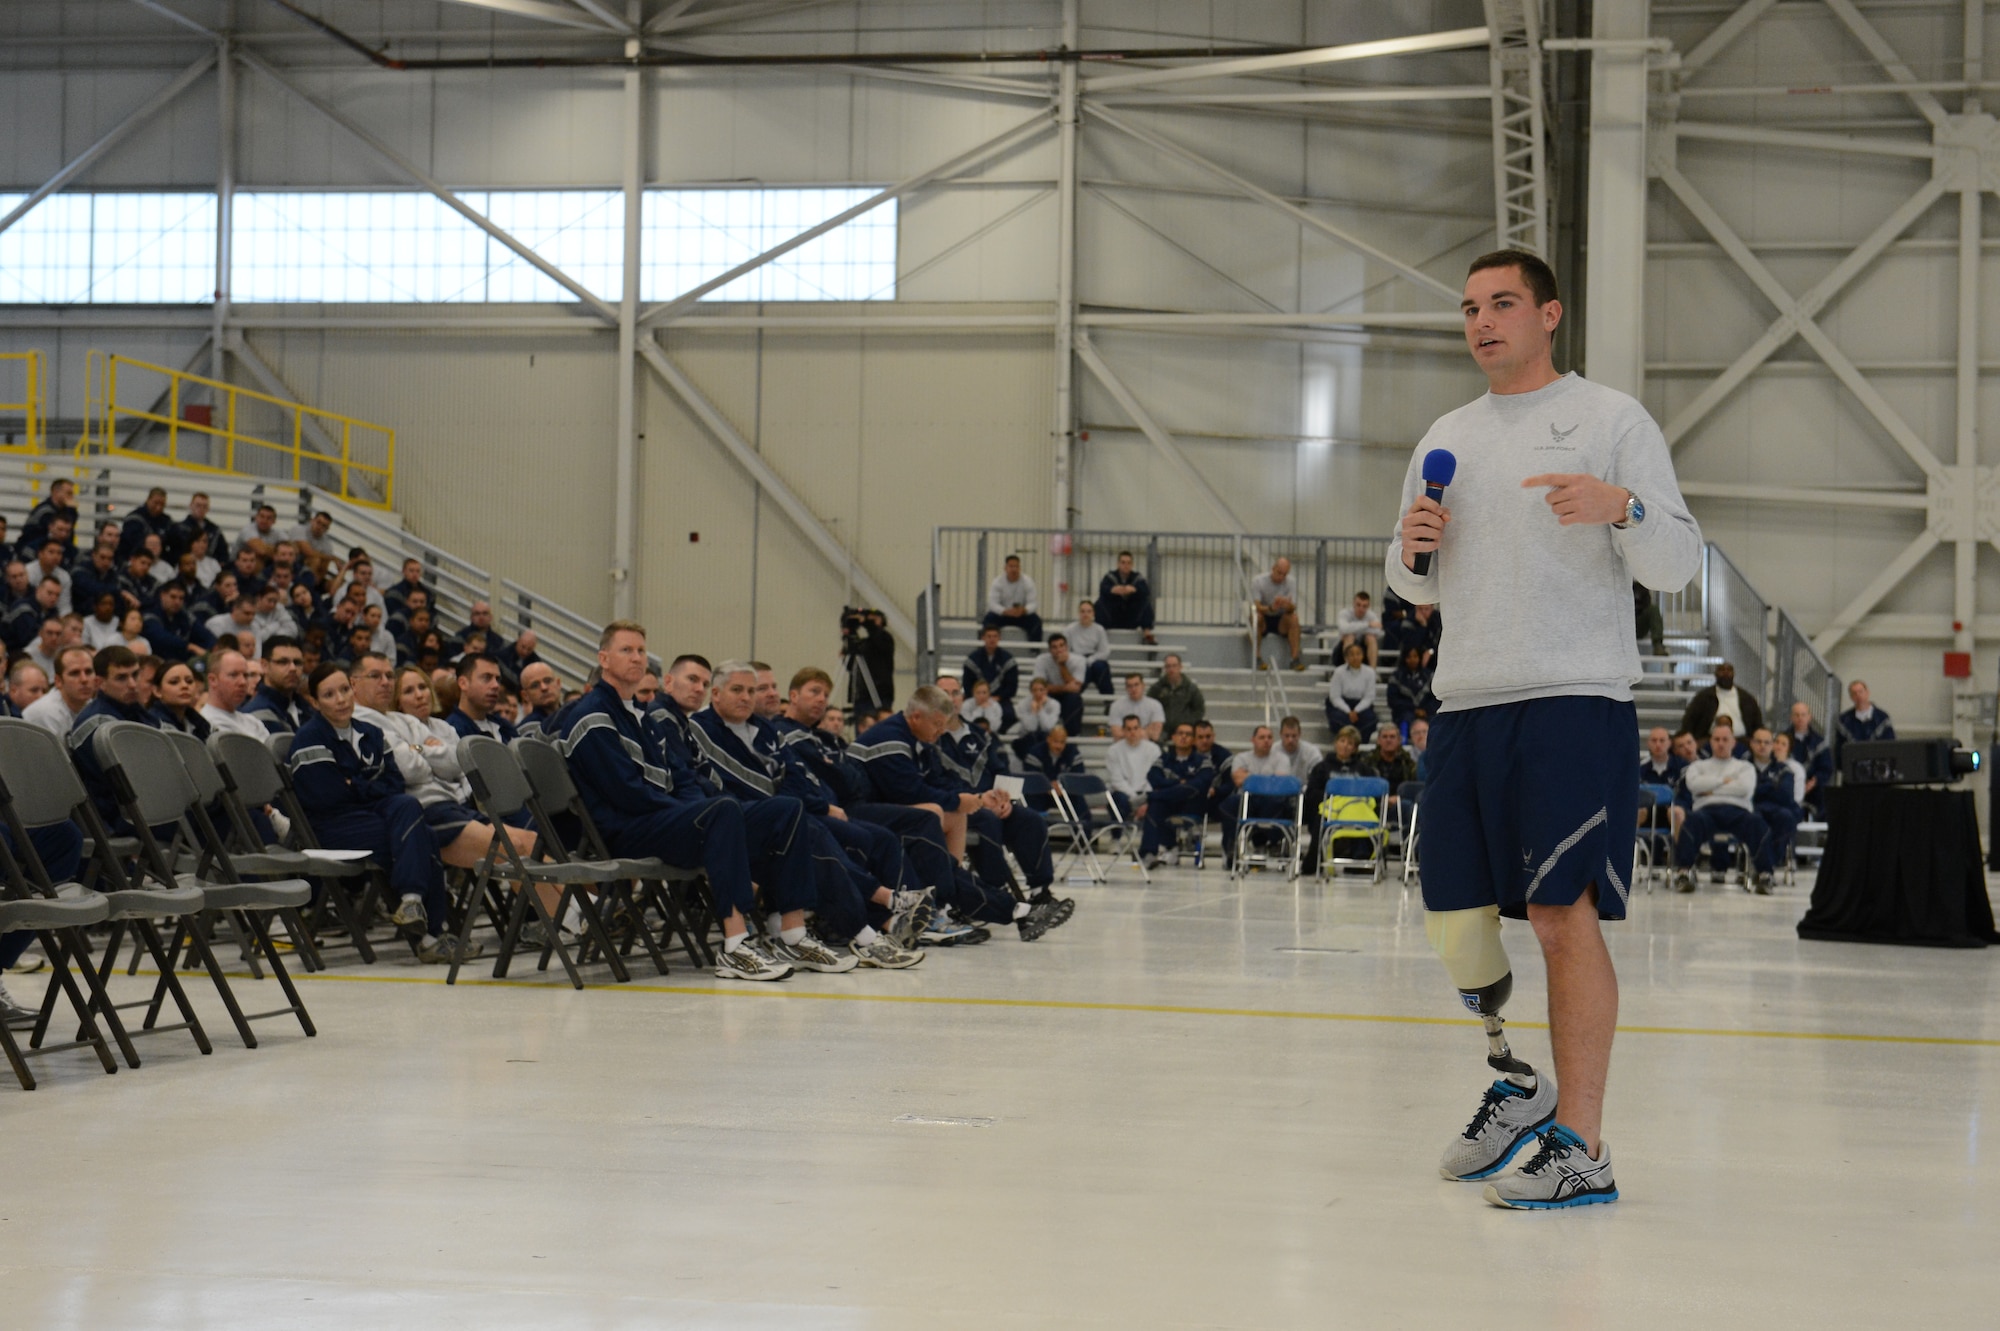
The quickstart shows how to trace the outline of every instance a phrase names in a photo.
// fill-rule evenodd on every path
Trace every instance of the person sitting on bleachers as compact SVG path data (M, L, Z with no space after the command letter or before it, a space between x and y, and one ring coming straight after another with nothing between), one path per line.
M1683 893L1695 891L1693 870L1703 849L1719 833L1728 833L1749 851L1756 872L1755 889L1759 894L1769 894L1775 852L1770 827L1756 811L1757 772L1750 762L1732 756L1714 756L1692 763L1684 775L1684 784L1691 798L1691 809L1684 819L1675 843L1675 890ZM1710 752L1719 755L1731 754L1735 740L1727 724L1718 719L1711 732Z
M1354 726L1342 726L1336 732L1332 749L1317 762L1305 779L1304 815L1307 837L1305 862L1308 867L1317 863L1322 816L1321 809L1325 801L1328 782L1336 777L1368 777L1377 775L1363 749L1361 732Z
M240 546L228 570L236 577L239 594L255 596L265 584L267 561L256 554L254 550L246 546Z
M1289 645L1291 669L1302 671L1305 667L1301 651L1302 626L1296 598L1296 584L1290 579L1291 565L1289 559L1282 556L1275 560L1270 571L1252 580L1252 599L1255 609L1252 654L1259 669L1267 665L1262 653L1262 641L1267 636L1283 636Z
M0 615L0 640L13 654L34 653L45 669L53 669L53 648L61 646L62 627L55 609L57 590L52 582L36 589L34 594L12 602Z
M1350 643L1345 650L1344 663L1333 670L1324 707L1330 729L1336 733L1343 727L1352 725L1364 734L1373 734L1378 724L1375 706L1378 677L1375 667L1365 664L1360 643Z
M1070 742L1067 730L1058 723L1022 756L1023 770L1046 778L1052 786L1059 784L1062 776L1068 774L1082 774L1086 770L1079 750Z
M127 609L137 609L142 612L153 603L157 588L151 576L154 560L153 555L143 547L126 559L118 579L118 588L126 602Z
M1421 654L1421 663L1424 669L1434 671L1436 667L1436 653L1441 640L1442 621L1433 605L1420 604L1413 607L1409 615L1393 628L1385 630L1385 644L1391 646L1399 661L1410 648L1416 648Z
M1683 715L1681 728L1699 737L1709 735L1716 720L1721 718L1730 721L1733 735L1748 735L1765 724L1759 700L1746 689L1737 687L1734 664L1725 661L1715 667L1713 684L1695 692Z
M284 636L296 639L302 631L302 626L295 621L283 599L283 592L275 582L267 582L258 595L252 629L260 644L274 636Z
M239 594L227 613L213 616L201 626L217 641L223 633L232 635L248 656L258 655L260 648L253 626L256 618L257 601L254 596Z
M1160 849L1167 838L1169 819L1184 818L1199 826L1206 818L1217 771L1209 754L1196 749L1193 724L1183 721L1171 731L1171 745L1160 755L1147 774L1150 791L1146 807L1140 852L1147 869L1157 867L1164 859Z
M84 710L95 696L97 682L93 653L81 646L60 647L56 653L52 687L38 699L23 709L21 719L40 726L59 737L67 736Z
M215 645L215 637L184 606L185 588L175 581L162 588L153 609L142 618L141 628L152 653L168 661L191 661ZM90 626L86 625L86 636L90 635Z
M1109 695L1113 692L1110 663L1111 642L1105 629L1096 622L1094 603L1086 600L1079 603L1077 620L1064 628L1063 633L1068 642L1072 661L1081 672L1086 683L1095 686L1101 695Z
M970 694L960 705L960 715L969 724L997 740L1004 728L1004 715L999 703L992 699L989 688L983 679L977 679L973 683Z
M249 522L240 530L232 544L239 551L247 545L260 560L270 558L277 544L282 538L276 531L276 509L268 504L258 506Z
M409 793L382 729L354 716L355 700L348 675L336 666L322 665L307 681L317 712L297 733L287 761L296 794L320 843L329 848L367 851L385 870L398 904L390 918L398 926L420 933L419 958L433 964L470 960L484 952L480 944L463 945L451 929L438 841L419 801Z
M118 553L121 560L129 559L131 555L145 546L146 536L158 536L163 544L175 523L166 513L167 493L163 488L153 487L142 504L125 518L120 530Z
M88 609L73 606L71 595L71 575L62 563L66 547L51 539L45 542L36 554L35 562L27 567L26 572L31 585L39 586L42 582L53 580L59 584L58 613L69 614L75 609Z
M1241 813L1241 788L1250 776L1293 776L1291 760L1276 748L1276 737L1270 726L1260 724L1253 730L1251 751L1234 754L1229 761L1226 779L1218 781L1222 794L1218 812L1222 830L1226 868L1233 868L1237 826ZM1272 817L1289 816L1293 808L1290 798L1271 796L1250 796L1248 813L1253 817Z
M1164 658L1160 677L1147 690L1147 696L1160 703L1164 719L1162 733L1170 737L1179 724L1187 724L1191 728L1206 718L1206 701L1201 689L1186 675L1182 658L1177 654L1169 653Z
M1895 740L1896 734L1888 712L1874 706L1868 685L1858 678L1849 684L1848 692L1852 705L1838 717L1838 732L1834 742L1834 762L1837 768L1839 761L1839 749L1849 742L1861 742Z
M23 541L39 541L47 532L52 521L58 518L68 520L73 532L81 518L75 503L75 482L67 478L58 478L50 483L48 497L35 505L30 511L22 529L21 536Z
M1042 641L1043 626L1039 613L1038 593L1034 581L1023 572L1019 555L1009 555L1004 562L1005 572L993 580L989 588L987 612L982 622L983 626L1000 627L1014 626L1020 629L1031 643Z
M264 674L251 698L246 701L242 710L258 718L272 734L294 734L312 714L299 693L304 679L302 646L298 639L289 635L277 635L263 641L261 654L264 664Z
M197 538L206 538L205 553L219 561L227 557L227 541L222 529L208 517L211 506L210 496L204 492L196 491L190 495L185 516L173 524L167 534L167 549L176 556L192 548Z
M71 572L72 605L81 609L93 607L100 596L110 594L118 598L121 591L114 549L109 546L98 546L93 549L88 559L79 563ZM119 599L118 612L131 608Z
M961 684L966 693L971 693L975 681L983 681L988 685L991 698L1001 705L1005 726L1012 726L1015 720L1013 704L1018 690L1018 673L1016 659L1000 645L1000 629L996 626L988 626L981 629L981 644L967 655L962 669Z
M1412 647L1404 651L1388 683L1387 690L1391 717L1405 733L1413 721L1420 718L1428 720L1435 712L1438 702L1431 690L1433 673L1423 666L1421 649Z
M306 522L294 525L283 538L298 548L300 560L320 578L338 577L342 562L339 545L331 538L332 516L324 511L318 511Z
M35 586L29 581L26 561L19 559L11 559L5 563L5 588L4 601L10 605L17 604L31 598Z
M385 601L392 613L408 610L412 593L423 592L428 600L430 588L422 581L423 565L417 558L404 559L401 568L401 580L382 589Z
M1341 635L1338 646L1342 659L1346 659L1346 649L1351 645L1362 645L1365 662L1372 670L1377 664L1380 641L1383 629L1380 618L1373 612L1370 593L1363 590L1356 592L1350 607L1337 615L1335 628Z
M1083 676L1070 654L1066 635L1059 633L1049 634L1045 650L1038 654L1032 666L1031 679L1041 680L1046 686L1048 694L1058 705L1064 726L1075 733L1081 729L1083 707L1082 702Z
M1143 677L1136 672L1125 676L1125 694L1110 704L1108 715L1108 724L1114 736L1121 736L1124 719L1134 716L1139 720L1144 737L1151 742L1157 742L1165 724L1165 710L1161 703L1147 694Z
M7 672L7 715L19 719L25 719L24 710L45 694L49 684L49 674L33 662L23 659L11 663Z
M407 612L403 619L403 627L400 632L392 628L391 632L396 641L398 654L405 660L414 660L418 652L420 643L424 635L434 628L433 616L427 607L419 606ZM479 646L467 650L487 651L486 634L476 631L466 637L479 637Z
M1049 693L1047 682L1039 677L1030 681L1028 700L1017 713L1011 732L1011 745L1017 756L1023 756L1034 749L1056 728L1062 725L1062 710L1060 705Z
M1801 764L1807 781L1798 801L1817 817L1824 818L1825 792L1832 785L1834 772L1832 750L1824 734L1815 726L1811 705L1803 701L1792 703L1789 715L1790 728L1780 734L1789 738L1792 760Z
M1107 629L1140 630L1142 643L1154 645L1155 613L1148 580L1135 570L1133 554L1129 551L1119 551L1116 557L1116 568L1101 577L1095 611L1097 619Z
M1750 735L1751 764L1756 773L1755 810L1770 829L1772 856L1775 865L1779 857L1789 855L1798 824L1802 819L1802 811L1797 800L1792 765L1776 756L1775 736L1767 729L1761 728Z
M511 641L500 641L497 646L490 649L500 664L504 678L517 681L522 671L543 661L538 653L539 639L533 629L524 629Z
M1303 781L1321 760L1322 752L1317 745L1304 739L1302 731L1302 720L1294 715L1281 718L1277 751L1291 764L1291 774Z
M1161 748L1145 736L1138 715L1127 712L1118 726L1118 738L1110 745L1105 758L1105 783L1111 800L1125 821L1132 822L1146 817L1146 804L1152 790L1150 773L1161 758Z
M11 653L35 663L52 682L57 675L56 658L65 643L65 632L61 620L51 613L31 621L35 632L24 648L10 641L7 645Z

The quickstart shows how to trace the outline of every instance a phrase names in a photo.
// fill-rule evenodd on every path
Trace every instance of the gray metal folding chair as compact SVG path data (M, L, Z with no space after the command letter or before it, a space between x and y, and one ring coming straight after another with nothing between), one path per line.
M110 930L95 972L91 1005L103 1018L129 1067L141 1066L130 1033L117 1013L121 1007L147 1007L141 1035L186 1030L204 1056L213 1048L176 974L175 951L164 944L154 921L169 918L177 927L204 908L200 891L171 884L153 887L131 881L61 741L50 732L24 721L0 718L0 779L5 785L5 816L15 843L12 850L28 880L41 896L55 895L58 890L28 835L32 829L72 821L84 832L88 855L85 885L99 888L107 901ZM159 967L152 1000L116 1005L110 1002L108 988L127 931ZM238 1015L233 994L204 937L197 953L233 1018ZM56 991L51 990L43 1003L30 1043L39 1048L54 1014ZM172 999L183 1020L163 1027L157 1020L167 997ZM78 965L90 965L87 949L77 957Z
M678 868L654 857L626 858L612 856L568 770L566 759L556 744L540 738L520 738L510 745L535 795L537 807L551 814L550 823L538 825L540 850L554 860L585 859L616 862L626 870L630 881L609 888L614 901L606 926L627 956L634 941L644 945L662 976L669 972L664 952L677 934L686 955L699 967L714 965L706 943L688 925L690 915L706 920L711 911L705 899L697 906L691 895L706 880L702 871ZM660 914L662 925L657 940L648 927L644 912L649 906ZM562 821L566 815L576 827L574 843L566 841ZM629 910L630 930L618 923Z
M79 991L70 963L73 956L88 981L94 979L82 930L109 918L109 902L100 894L76 888L68 896L46 896L33 892L4 842L0 842L0 856L5 856L9 894L0 900L0 932L35 931L51 970L49 992L66 995L81 1027L78 1041L22 1049L5 1022L0 1022L0 1046L24 1091L36 1089L37 1084L25 1058L81 1048L93 1049L107 1074L115 1073L118 1067L92 1015L93 1003Z
M232 873L226 859L218 864L224 879L213 881L177 871L174 850L204 844L193 824L209 821L196 787L164 732L133 722L102 726L91 741L95 756L115 790L121 810L142 845L137 863L141 876L162 885L194 890L202 897L201 913L227 913L244 921L288 1002L284 1008L244 1015L231 996L227 1004L247 1048L257 1047L248 1022L275 1017L294 1016L308 1038L317 1032L268 931L270 916L292 911L290 928L304 931L295 912L311 900L312 886L301 879L255 882L230 881ZM186 918L172 951L178 952L181 937L206 952L201 918ZM171 828L170 841L163 846L156 831ZM218 841L210 824L208 842Z
M551 954L558 957L573 987L583 989L583 980L568 949L561 941L558 924L572 902L579 908L589 935L599 945L617 983L629 982L631 976L603 924L591 888L611 884L631 875L617 860L524 860L509 837L496 833L476 871L470 897L460 915L460 940L468 940L475 916L474 905L491 892L513 890L496 886L503 879L522 886L515 891L493 977L504 978L528 910L532 908L543 922L545 939L539 969L546 970ZM460 767L472 789L476 809L497 829L519 813L528 812L540 827L550 823L515 755L501 741L482 734L460 739L457 750ZM559 885L562 890L556 909L551 913L533 887L539 884ZM454 956L446 983L454 983L460 962Z
M315 958L323 950L319 941L322 921L329 905L362 961L371 965L377 959L367 931L367 918L375 900L380 868L371 862L329 858L313 854L319 848L280 759L274 756L274 746L242 734L215 733L206 745L225 787L224 805L230 823L232 848L239 852L268 854L297 853L305 862L282 872L318 882L319 890L308 926L314 937ZM270 846L258 830L250 811L268 806L283 809L291 823L292 846ZM357 900L340 880L367 879Z

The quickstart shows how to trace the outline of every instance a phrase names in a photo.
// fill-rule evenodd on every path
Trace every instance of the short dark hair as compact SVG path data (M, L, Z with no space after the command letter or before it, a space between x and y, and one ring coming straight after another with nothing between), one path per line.
M101 678L107 678L112 670L135 666L139 663L139 657L129 647L119 644L102 648L94 655L92 663L95 674Z
M1068 646L1068 640L1065 634L1059 632L1049 634L1046 640L1048 645L1052 647L1056 642L1061 642Z
M1017 563L1021 562L1021 557L1017 554L1008 554L1003 562L1012 562Z
M712 673L713 669L712 663L705 656L690 653L676 656L669 665L665 673L671 673L684 663L695 663Z
M296 637L285 634L278 634L266 639L262 645L262 658L267 661L272 660L276 650L287 648L303 651L303 643Z
M1372 601L1372 597L1370 592L1366 590L1360 590L1355 593L1356 599Z
M486 652L467 652L460 657L456 664L456 675L461 678L470 678L481 664L492 665L497 673L501 668L496 657Z
M1537 307L1559 299L1559 287L1554 271L1545 260L1529 251L1509 247L1483 254L1473 260L1468 269L1468 276L1479 271L1511 267L1518 267Z
M1135 558L1130 550L1119 550L1116 555L1116 558Z

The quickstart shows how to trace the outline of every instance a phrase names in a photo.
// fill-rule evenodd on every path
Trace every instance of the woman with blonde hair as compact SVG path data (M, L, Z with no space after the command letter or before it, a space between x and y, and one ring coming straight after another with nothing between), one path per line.
M436 699L429 676L416 666L398 667L393 677L388 707L383 711L385 735L409 793L423 805L424 816L437 838L441 857L448 866L476 869L491 843L495 829L471 806L471 791L457 760L458 733L435 715ZM525 828L504 828L524 858L532 853L536 835Z

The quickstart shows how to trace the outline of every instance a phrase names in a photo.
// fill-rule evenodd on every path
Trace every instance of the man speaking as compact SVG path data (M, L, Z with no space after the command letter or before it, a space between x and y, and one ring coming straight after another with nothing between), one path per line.
M1681 499L1664 436L1636 399L1552 368L1551 341L1562 314L1554 273L1540 257L1506 249L1473 261L1461 303L1468 349L1490 382L1487 395L1438 419L1418 448L1403 486L1403 515L1385 561L1388 584L1411 603L1440 605L1446 625L1432 689L1442 703L1428 738L1422 878L1428 934L1467 1006L1485 1020L1493 1082L1468 1126L1449 1143L1440 1170L1451 1180L1488 1180L1486 1200L1506 1208L1547 1209L1617 1200L1610 1156L1599 1130L1617 1007L1617 980L1598 922L1626 916L1635 836L1637 725L1630 684L1639 677L1631 583L1663 591L1681 589L1699 569L1703 538ZM1512 988L1501 917L1529 920L1545 956L1554 1075L1539 1073L1508 1050L1498 1014ZM1425 496L1425 458L1444 452L1431 477L1450 480L1441 499ZM1518 1173L1497 1177L1533 1134L1540 1147ZM1523 603L1546 608L1547 616L1521 616Z

